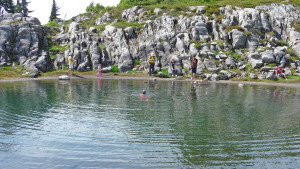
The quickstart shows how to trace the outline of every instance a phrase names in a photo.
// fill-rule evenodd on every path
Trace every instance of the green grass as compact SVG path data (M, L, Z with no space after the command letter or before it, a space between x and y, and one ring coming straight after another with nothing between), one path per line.
M190 42L195 44L194 47L198 49L200 49L203 43L208 43L205 41L197 41L193 40Z
M241 7L244 8L254 7L260 5L264 5L274 3L287 3L281 0L121 0L117 7L119 8L123 8L123 9L132 7L137 5L140 6L147 6L152 8L159 7L166 7L164 8L168 9L172 8L175 9L174 6L178 6L182 8L184 8L188 6L207 5L212 6L224 6L228 5ZM291 1L287 4L292 4L299 7L300 5L300 1L298 0L289 0ZM215 10L213 8L211 12L210 10L209 13L217 13L217 11L213 11Z
M0 70L0 75L1 79L10 78L16 78L21 77L22 71L23 71L26 69L24 68L20 66L19 66L16 68L15 68L11 66L3 66L5 67L1 67Z
M104 44L99 44L99 48L101 52L105 47Z
M135 65L139 65L140 63L140 61L138 60L134 60Z
M168 69L162 69L162 73L165 73L163 74L168 75Z
M61 45L56 42L51 42L50 45L49 51L52 52L65 52L70 45L69 44L63 45Z
M122 28L131 27L136 28L136 27L141 29L144 28L145 23L132 22L128 22L124 20L121 20L112 25L118 28Z
M118 67L119 66L111 66L111 71L114 72L119 72Z
M45 25L45 26L54 27L59 27L60 25L55 21L57 20L53 20L51 21L46 24Z
M241 58L241 56L240 55L236 53L231 50L229 51L224 52L226 53L226 54L231 56L232 58L237 59Z
M229 26L229 28L228 26L226 30L225 30L227 33L233 30L234 29L240 30L241 31L245 31L245 29L240 26Z

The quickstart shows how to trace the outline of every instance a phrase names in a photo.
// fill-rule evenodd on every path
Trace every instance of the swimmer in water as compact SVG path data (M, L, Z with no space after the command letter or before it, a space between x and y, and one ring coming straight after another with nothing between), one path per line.
M140 93L140 98L147 98L146 91L144 89L141 95Z

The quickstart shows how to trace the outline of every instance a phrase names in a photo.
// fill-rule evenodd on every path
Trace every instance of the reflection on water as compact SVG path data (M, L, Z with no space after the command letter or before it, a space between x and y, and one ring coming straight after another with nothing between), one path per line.
M99 80L43 81L38 81L7 83L0 83L0 168L150 168L243 168L247 167L260 168L297 168L300 164L300 120L299 109L300 93L299 89L265 87L259 86L246 86L240 89L237 85L221 84L212 84L196 86L188 82L166 82L144 81L114 80L97 79ZM147 90L148 99L139 99L141 90Z

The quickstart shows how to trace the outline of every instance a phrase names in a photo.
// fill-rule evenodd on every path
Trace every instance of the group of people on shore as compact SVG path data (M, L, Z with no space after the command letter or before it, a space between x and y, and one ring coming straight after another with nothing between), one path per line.
M195 55L194 55L191 60L191 64L190 68L192 72L191 79L196 79L197 68L198 62ZM149 64L149 75L150 77L153 73L154 75L154 69L156 58L154 55L152 55L148 58ZM71 54L69 54L68 60L69 64L69 68L67 72L68 75L69 73L70 71L72 76L73 75L74 69L74 62L73 58ZM170 67L172 72L172 77L176 76L176 77L178 76L178 72L176 68L176 63L175 59L172 59L170 63ZM276 68L276 75L277 77L281 77L287 80L287 78L285 74L285 70L282 68ZM98 64L98 71L97 76L98 76L102 77L101 66L101 64Z
M190 69L192 70L192 74L191 79L196 79L196 75L198 60L197 61L195 54L191 60L191 65ZM156 59L157 58L153 55L152 55L148 58L149 64L149 75L150 77L153 73L154 75L154 67ZM176 76L176 77L178 76L178 72L176 68L176 63L175 59L172 59L170 63L170 67L172 72L172 77Z

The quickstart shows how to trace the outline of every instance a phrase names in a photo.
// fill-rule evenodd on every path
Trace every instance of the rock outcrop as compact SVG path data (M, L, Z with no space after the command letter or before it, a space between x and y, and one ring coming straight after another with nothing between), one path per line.
M46 36L47 29L39 24L36 18L24 18L17 14L8 14L0 17L0 47L1 61L0 65L4 62L9 62L14 59L21 65L33 71L47 71L53 69L59 69L66 64L66 59L70 52L73 56L75 61L74 67L79 71L96 70L99 63L103 67L118 66L119 71L125 72L133 68L136 60L140 64L138 70L144 71L148 69L147 58L151 55L155 55L157 59L155 70L168 69L171 58L176 58L176 65L180 73L186 73L190 66L190 59L194 55L199 59L198 73L211 72L213 80L226 79L236 76L242 77L241 73L232 73L231 69L245 70L259 69L267 65L282 67L290 65L296 72L300 71L300 60L291 59L293 54L300 56L300 34L292 25L300 21L300 12L297 7L285 4L272 4L259 6L252 8L243 8L228 6L218 8L220 12L209 17L203 6L190 7L190 11L182 11L182 15L175 17L158 8L153 10L154 18L144 8L136 6L123 11L120 18L115 18L109 11L105 13L95 21L95 25L105 25L105 31L98 30L94 27L86 30L80 23L82 16L75 18L69 27L69 31L63 31L51 39L62 46L66 46L67 51L55 53L55 59L50 59L48 52L43 50L48 47ZM135 22L144 23L143 29L133 26L120 29L113 24L118 21L130 23ZM258 75L250 72L251 78L274 78L270 75L262 73ZM221 76L214 75L221 72ZM15 58L10 58L13 54Z

